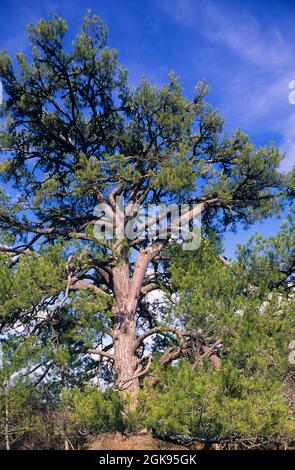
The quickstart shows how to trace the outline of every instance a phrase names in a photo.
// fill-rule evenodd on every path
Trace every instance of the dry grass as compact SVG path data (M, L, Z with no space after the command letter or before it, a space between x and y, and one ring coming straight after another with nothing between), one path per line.
M97 437L92 437L88 439L88 443L86 444L85 449L90 450L167 450L171 451L176 450L182 450L186 449L186 447L168 442L157 438L152 437L150 434L139 434L127 435L119 433L105 433Z

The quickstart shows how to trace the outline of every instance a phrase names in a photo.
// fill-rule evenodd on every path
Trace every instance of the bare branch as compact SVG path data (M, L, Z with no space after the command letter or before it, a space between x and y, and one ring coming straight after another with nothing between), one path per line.
M110 294L109 294L102 289L95 285L91 283L84 280L77 280L76 278L72 278L72 283L69 287L68 289L71 290L78 290L91 289L93 292L106 298L110 298Z
M115 358L113 354L103 350L95 349L89 349L88 348L87 353L97 355L101 355L99 356L105 357L111 360L115 360Z
M219 255L219 258L224 265L226 266L230 266L231 263L223 256L221 255Z
M172 333L176 334L179 338L183 338L185 336L190 336L192 332L186 331L182 331L178 328L174 326L169 326L161 325L163 326L158 326L151 329L147 331L138 337L136 342L134 346L134 350L135 352L145 339L155 334L159 334Z
M119 384L118 388L122 391L123 390L128 389L131 384L131 382L147 374L150 368L152 361L152 356L151 354L149 355L144 357L140 362L141 362L146 359L148 359L148 361L146 366L144 369L137 373L135 375Z
M158 283L154 282L152 283L150 283L142 287L140 293L141 291L141 295L145 296L146 295L154 290L156 290L160 288L160 285Z

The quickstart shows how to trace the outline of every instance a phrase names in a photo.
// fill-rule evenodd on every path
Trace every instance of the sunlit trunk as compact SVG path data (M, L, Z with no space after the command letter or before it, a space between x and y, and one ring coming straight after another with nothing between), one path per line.
M139 388L139 380L136 376L136 373L138 365L138 360L135 354L134 350L136 327L135 320L132 318L128 318L128 314L125 314L123 320L116 325L114 330L116 337L114 345L115 368L116 376L116 384L121 393L123 408L126 413L135 409L137 404L137 396Z
M137 396L139 388L139 381L137 376L138 362L134 348L136 340L136 321L137 299L130 290L129 268L127 263L121 265L114 269L114 302L113 306L114 324L113 332L114 338L114 365L116 376L116 385L121 394L123 409L126 414L135 409L137 404Z

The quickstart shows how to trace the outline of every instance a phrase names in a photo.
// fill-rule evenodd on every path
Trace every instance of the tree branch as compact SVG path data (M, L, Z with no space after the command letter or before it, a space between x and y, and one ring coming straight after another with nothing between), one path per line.
M109 294L102 289L95 285L91 283L84 280L78 280L74 278L72 278L72 282L69 287L69 290L78 290L91 289L93 292L106 298L110 298L110 294Z
M114 361L115 359L115 358L113 354L103 350L95 349L89 349L88 348L87 353L95 355L99 355L103 357L105 357L109 359Z
M191 332L185 330L183 331L179 330L177 327L173 326L168 326L162 325L164 326L158 326L151 329L147 331L138 337L134 346L133 350L136 351L145 339L155 334L165 334L165 332L170 333L168 332L173 333L182 338L185 336L190 336Z

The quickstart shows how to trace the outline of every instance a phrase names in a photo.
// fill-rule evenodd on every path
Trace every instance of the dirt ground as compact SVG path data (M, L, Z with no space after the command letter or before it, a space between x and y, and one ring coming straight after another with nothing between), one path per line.
M157 438L147 433L137 434L124 434L117 432L115 433L104 433L99 436L93 437L95 436L88 437L86 444L82 448L86 450L166 450L170 451L185 450L220 450L225 447L215 444L211 444L208 448L202 443L195 442L192 444L186 446ZM295 450L294 446L281 446L275 449L284 450ZM240 447L232 446L231 449L237 449ZM268 447L263 449L269 449Z
M148 434L126 435L119 433L105 433L97 437L92 437L88 439L88 442L84 448L88 450L183 450L187 449L187 447L172 443L156 438L155 438Z

